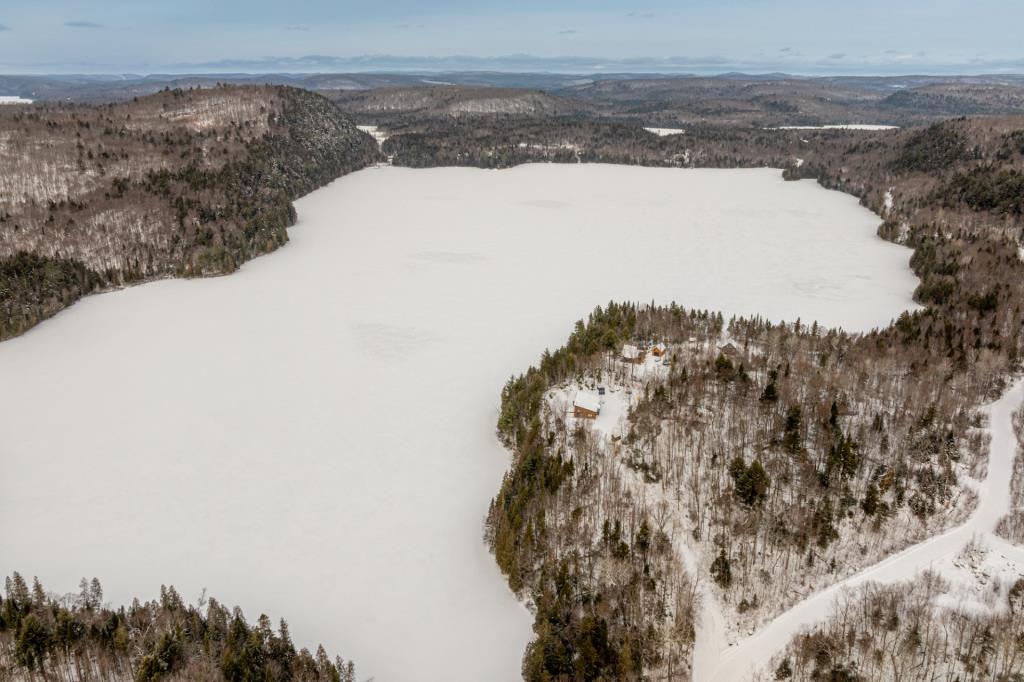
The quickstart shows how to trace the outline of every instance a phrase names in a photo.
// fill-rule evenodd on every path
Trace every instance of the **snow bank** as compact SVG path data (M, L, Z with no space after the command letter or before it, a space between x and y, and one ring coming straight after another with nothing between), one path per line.
M172 582L187 600L197 598L204 587L248 614L289 618L297 645L322 644L356 662L362 674L382 680L515 680L532 619L508 589L481 541L481 521L509 460L494 435L500 389L507 377L536 361L543 348L561 346L576 319L609 300L676 301L689 306L869 329L909 309L916 280L907 268L908 251L876 237L878 219L849 196L821 189L814 181L784 182L776 170L688 170L584 165L529 165L509 170L371 168L345 177L297 202L299 219L288 246L220 279L163 281L87 299L19 338L0 344L0 423L4 474L0 479L0 570L35 575L56 591L74 591L82 575L101 577L109 601L121 604ZM614 430L618 412L611 404L597 426Z

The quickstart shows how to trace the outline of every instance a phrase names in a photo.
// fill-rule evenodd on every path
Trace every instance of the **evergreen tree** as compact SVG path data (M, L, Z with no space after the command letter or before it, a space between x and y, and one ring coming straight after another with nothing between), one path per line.
M34 614L30 614L22 620L15 642L15 656L18 663L31 671L45 672L45 660L50 641L50 634L45 625Z
M802 448L800 432L802 421L802 411L799 405L793 405L788 409L785 420L783 442L785 449L792 454L796 454L800 452Z
M868 516L874 516L877 512L879 508L880 496L878 488L876 484L872 481L868 486L863 499L861 502L861 507L864 513Z
M721 549L719 555L711 564L710 571L715 583L724 589L728 589L731 585L732 579L730 562L723 549Z
M729 472L734 484L734 493L741 502L748 507L760 506L765 501L770 483L770 479L759 459L755 459L748 467L741 456L736 456L730 464Z

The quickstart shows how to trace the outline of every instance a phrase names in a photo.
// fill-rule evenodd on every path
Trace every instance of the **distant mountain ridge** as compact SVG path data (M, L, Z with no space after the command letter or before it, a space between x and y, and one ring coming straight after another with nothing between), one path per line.
M716 81L720 83L801 83L859 91L892 93L897 90L927 87L976 85L1024 88L1024 75L1014 74L970 75L804 76L779 72L763 73L724 72L715 74L698 74L689 72L617 71L579 73L526 71L497 71L462 69L427 69L411 71L387 70L372 72L330 69L313 72L289 72L285 70L268 70L255 74L225 67L219 71L173 73L85 75L0 75L0 95L20 96L37 100L68 100L86 102L117 101L155 93L165 88L211 87L223 83L243 85L288 85L316 91L369 89L385 87L413 87L443 84L476 87L524 88L555 92L574 87L610 82L670 81L684 83L688 81Z

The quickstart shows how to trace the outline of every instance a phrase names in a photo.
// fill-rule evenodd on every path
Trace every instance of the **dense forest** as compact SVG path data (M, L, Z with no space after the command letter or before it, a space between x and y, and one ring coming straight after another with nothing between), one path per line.
M271 251L287 241L286 228L296 221L291 201L341 175L379 160L378 146L323 97L298 89L220 87L201 90L171 90L134 101L108 105L40 105L0 108L0 267L0 340L18 334L91 291L161 277L225 274L256 255Z
M0 601L0 679L72 682L111 681L155 682L159 680L247 682L257 681L352 682L356 679L353 663L338 657L331 659L321 645L314 654L304 648L296 650L283 619L275 629L265 614L250 625L239 608L231 609L205 596L197 605L186 605L173 587L161 587L159 599L113 609L104 604L102 587L98 579L82 579L79 593L59 596L47 592L36 578L31 586L16 572L5 580L5 595Z
M461 166L504 168L531 162L579 163L592 162L669 167L707 167L712 168L786 166L801 152L800 134L795 131L763 131L709 124L689 127L683 135L659 136L647 131L635 122L623 122L574 116L540 118L526 117L455 118L388 125L389 137L383 148L392 157L395 165L414 167Z

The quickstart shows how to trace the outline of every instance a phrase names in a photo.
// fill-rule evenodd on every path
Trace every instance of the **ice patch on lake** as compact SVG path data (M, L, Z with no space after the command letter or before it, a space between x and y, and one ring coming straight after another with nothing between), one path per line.
M361 675L384 680L517 680L532 618L513 596L481 541L481 521L509 463L494 434L501 386L565 339L575 321L608 300L675 301L688 306L870 329L913 307L910 251L877 238L878 219L850 196L822 189L812 181L784 182L778 170L683 170L583 164L525 166L509 170L372 168L346 177L296 202L299 220L286 247L220 279L162 281L86 299L19 338L0 344L0 454L5 470L0 482L0 572L20 571L58 592L74 591L81 576L100 576L110 603L154 597L161 583L175 585L190 602L204 589L255 617L288 618L295 641L355 659Z

